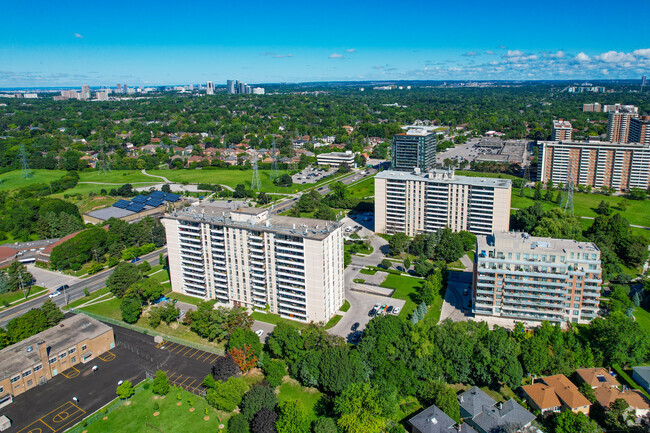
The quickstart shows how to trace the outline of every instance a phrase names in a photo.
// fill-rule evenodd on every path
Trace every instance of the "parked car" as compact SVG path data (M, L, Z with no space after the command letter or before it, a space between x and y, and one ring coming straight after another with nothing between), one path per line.
M368 315L370 317L374 317L377 312L378 311L374 308L372 309L371 309Z
M393 314L398 315L401 309L400 307L395 307L393 310Z
M393 306L388 306L386 310L386 313L389 314L393 311Z
M263 335L264 331L265 330L260 329L255 332L258 337L261 337Z
M356 322L352 325L351 330L353 331L357 331L358 328L360 324L358 323L360 322Z

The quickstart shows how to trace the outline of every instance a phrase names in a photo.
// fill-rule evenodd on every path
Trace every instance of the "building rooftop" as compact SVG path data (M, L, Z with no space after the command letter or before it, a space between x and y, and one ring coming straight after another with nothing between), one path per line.
M456 176L453 170L434 170L424 173L420 173L416 171L411 173L391 170L384 171L377 174L376 178L395 180L399 179L417 181L423 181L435 183L464 184L475 186L481 186L499 188L511 188L512 183L510 179L461 176Z
M650 144L632 143L622 143L616 142L616 143L604 141L591 141L587 142L581 141L566 140L564 141L538 141L538 145L559 146L557 145L580 147L586 146L605 149L604 150L610 149L617 150L626 148L629 149L650 149Z
M636 410L650 410L650 402L639 390L630 390L622 391L617 388L607 387L599 387L594 390L596 399L601 406L605 408L612 404L612 403L618 399L623 399L628 403L630 407Z
M459 425L451 418L440 409L434 405L424 410L407 421L418 433L477 433L472 427L467 424L463 424Z
M271 217L268 209L242 207L235 209L229 208L220 203L204 203L200 205L174 211L174 213L165 215L169 218L197 222L202 221L220 224L230 227L238 227L312 239L322 240L341 227L340 223L326 220L307 218L300 218L276 215Z
M473 417L479 414L488 408L493 406L497 403L491 397L477 387L472 387L458 396L459 405L462 408Z
M603 368L584 368L582 369L577 369L576 373L580 379L589 385L593 388L602 387L619 387L620 383L610 374Z
M591 404L579 391L577 387L563 374L557 374L559 375L548 376L541 379L546 384L552 388L562 402L569 408L573 409L585 406L590 406Z
M491 407L474 417L473 422L485 432L500 431L509 427L521 428L531 423L536 417L512 399Z
M110 327L84 314L78 314L62 321L57 325L12 345L0 350L0 381L5 379L40 362L39 343L46 345L48 349L48 357L57 354L87 339L93 339L112 330Z
M133 214L137 212L111 206L105 208L92 211L87 213L86 215L105 221L111 218L122 218Z
M646 383L650 383L650 366L641 366L637 367L633 367L632 369L634 373L646 381Z
M555 129L564 128L572 128L572 126L570 122L563 119L558 119L560 120L553 120L553 126Z
M535 237L523 232L498 232L493 235L485 236L477 236L477 243L479 251L492 248L501 249L515 249L519 251L528 250L535 251L541 253L562 253L568 250L573 251L578 251L586 253L599 253L600 251L594 243L588 242L581 242L569 239L558 239L547 237Z
M561 403L558 398L553 388L540 382L535 383L530 385L522 386L522 389L529 398L542 410L561 407Z

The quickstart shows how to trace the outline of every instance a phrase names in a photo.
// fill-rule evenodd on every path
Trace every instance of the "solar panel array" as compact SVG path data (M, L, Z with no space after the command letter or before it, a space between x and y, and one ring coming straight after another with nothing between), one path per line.
M162 205L166 202L175 202L180 199L180 195L172 193L165 193L161 191L155 191L147 196L141 195L134 197L131 201L122 199L113 204L113 207L124 209L135 212L140 212L147 206L154 208Z

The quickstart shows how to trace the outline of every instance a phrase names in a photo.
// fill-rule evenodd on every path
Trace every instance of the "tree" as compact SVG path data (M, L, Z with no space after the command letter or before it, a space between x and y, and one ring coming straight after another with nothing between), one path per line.
M241 371L238 366L235 362L230 354L226 354L225 356L218 357L215 361L211 368L211 373L215 380L220 381L225 381L231 377L240 375Z
M239 414L235 414L229 419L228 424L228 433L250 433L249 427L249 423L243 415Z
M118 298L122 298L130 286L142 278L142 276L140 272L134 264L126 262L120 262L115 268L113 272L106 281L107 286L111 292Z
M274 388L282 384L283 377L286 375L286 363L282 360L271 359L267 356L265 359L263 366L263 370L267 381L272 388Z
M127 399L133 395L135 391L130 381L128 380L124 380L122 384L121 384L117 387L116 392L120 399Z
M129 295L124 297L120 303L120 307L122 320L126 322L131 324L137 322L142 312L142 303L138 297L133 295Z
M165 395L169 392L170 386L168 378L166 373L162 370L158 370L153 381L152 386L152 390L154 394L161 395Z
M264 192L260 192L258 195L257 199L257 203L260 205L264 205L270 203L271 199L271 197L267 194Z
M64 315L57 305L50 299L47 299L41 307L41 310L45 315L48 327L51 327L57 324L64 319Z
M361 382L365 379L364 368L358 352L351 351L346 347L328 347L323 350L321 359L319 365L319 384L321 389L326 392L333 394L338 394L348 387L352 383Z
M256 365L258 359L255 355L255 351L252 349L250 344L245 344L240 348L235 347L228 352L232 357L234 361L238 366L242 372L247 372Z
M445 228L439 231L440 240L439 241L435 248L435 253L436 257L449 263L453 262L461 258L464 253L464 244L461 237L448 228Z
M280 404L278 408L279 412L278 419L275 426L278 433L303 433L309 431L310 423L309 417L302 402L295 400L290 400Z
M137 266L137 267L143 274L150 271L152 267L151 266L146 260Z
M603 200L601 200L601 201L596 209L594 210L596 214L602 215L609 216L611 212L609 204L607 203Z
M292 177L288 174L284 174L274 180L273 182L276 186L283 187L291 187L293 184Z
M278 417L275 411L267 408L263 408L255 415L251 422L251 433L276 433L275 424Z
M579 386L579 390L592 404L596 402L596 398L594 389L588 384L587 383L583 383Z
M589 419L586 415L580 412L575 413L570 410L565 410L555 416L552 423L553 429L553 433L601 433L603 431L594 420Z
M407 272L409 270L411 266L411 262L408 256L404 260L404 267Z
M266 408L273 410L277 404L277 397L272 388L261 385L254 385L243 397L240 407L241 411L239 412L248 420L252 420L256 413L258 413L261 409Z
M340 173L347 173L351 171L351 169L347 163L346 162L342 162L339 166L337 172Z
M339 431L333 418L318 418L313 424L313 433L338 433Z
M389 243L389 250L391 254L396 255L402 253L406 248L408 246L409 240L405 233L401 232L397 232L390 238Z
M13 290L19 290L22 286L25 290L31 285L34 278L32 274L27 270L26 266L22 263L17 261L13 261L6 270L7 275L9 279L9 287Z
M163 296L165 289L159 282L151 278L147 278L136 281L128 290L131 293L136 293L141 299L146 300L148 305L152 301L156 300Z
M314 214L314 218L332 221L336 221L336 214L334 210L330 207L323 204L324 205L319 205L315 213Z
M160 316L163 321L168 325L173 322L177 319L180 313L180 309L170 302L168 302L165 307L161 309Z
M247 390L248 386L242 378L231 377L226 382L216 381L211 388L206 391L206 402L217 409L231 412L242 402L242 398Z
M338 425L347 433L380 433L385 426L388 419L385 416L385 411L380 402L381 398L377 389L372 388L370 384L366 383L353 383L338 396L335 399L334 409L339 414Z
M384 268L384 269L388 269L392 266L392 262L391 261L387 259L383 259L381 263L380 262L380 266Z
M169 184L165 184L161 186L161 191L167 193L171 193L171 188Z
M435 405L457 422L460 422L460 408L455 391L444 383L433 380L429 380L422 385L418 393L418 397L426 406Z

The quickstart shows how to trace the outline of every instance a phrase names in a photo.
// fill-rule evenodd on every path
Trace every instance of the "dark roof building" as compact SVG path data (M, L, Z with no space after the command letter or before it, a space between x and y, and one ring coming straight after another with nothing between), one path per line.
M526 427L532 423L536 417L512 399L502 403L497 403L483 391L476 387L474 387L457 396L461 407L461 417L479 433L491 433L499 430L512 428L519 429Z
M391 169L401 171L412 171L418 167L423 173L434 167L436 160L436 134L423 129L413 128L404 133L394 135L391 147Z
M472 427L464 423L458 424L440 409L434 405L424 410L408 420L412 433L478 433Z

